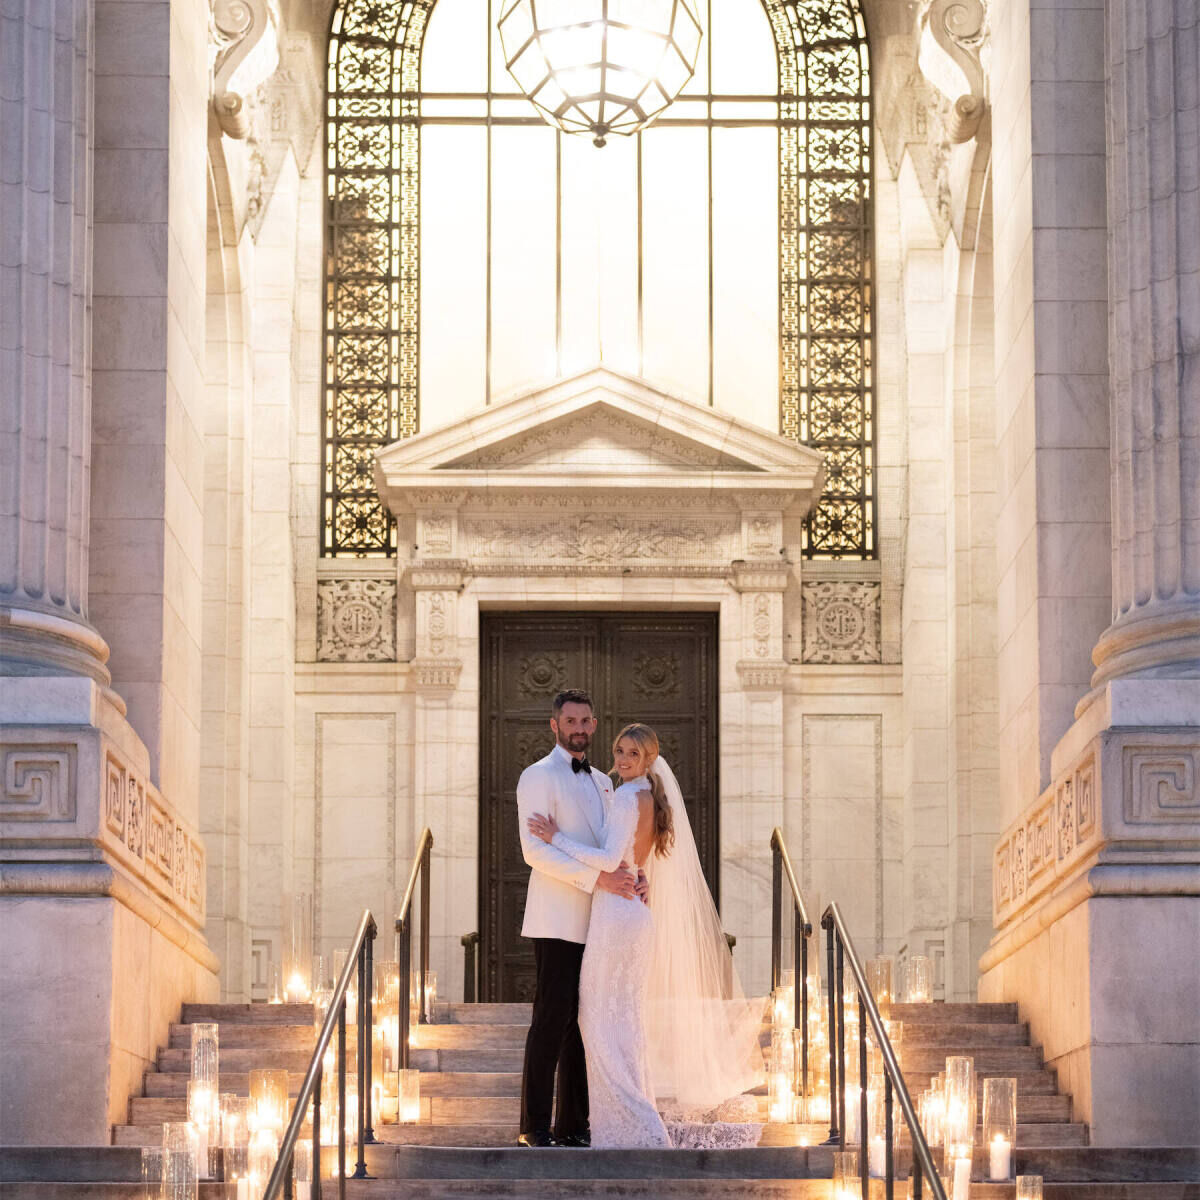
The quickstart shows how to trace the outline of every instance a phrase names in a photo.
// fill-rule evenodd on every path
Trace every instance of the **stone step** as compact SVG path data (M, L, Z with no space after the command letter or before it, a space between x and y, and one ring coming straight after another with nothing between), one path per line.
M976 1072L981 1075L1009 1075L1035 1072L1043 1066L1042 1048L1030 1046L994 1046L970 1049L969 1053L974 1060ZM906 1076L934 1074L944 1071L949 1049L915 1045L902 1047L901 1064Z
M147 1071L144 1076L143 1087L144 1096L161 1098L186 1097L189 1075L185 1072L169 1072ZM244 1096L249 1094L249 1072L222 1071L219 1077L218 1092L231 1093ZM304 1078L304 1072L289 1072L289 1095L297 1095Z
M829 1180L658 1179L573 1181L569 1195L580 1200L743 1200L751 1193L756 1200L829 1200ZM399 1181L347 1179L347 1200L563 1200L561 1180L407 1180ZM1045 1200L1200 1200L1200 1183L1122 1183L1046 1184ZM4 1182L4 1200L144 1200L140 1182L22 1182ZM1014 1185L972 1184L969 1200L1014 1200ZM224 1184L200 1183L198 1200L224 1200ZM884 1190L881 1181L872 1181L870 1200L883 1200ZM337 1196L335 1185L327 1184L323 1196ZM904 1196L903 1185L898 1186L895 1195Z
M528 1032L528 1026L524 1024L484 1024L476 1025L454 1024L428 1024L413 1026L410 1045L418 1048L451 1049L523 1049Z
M978 1102L982 1104L984 1080L990 1077L1008 1077L1017 1079L1017 1097L1037 1095L1059 1095L1056 1075L1052 1068L1045 1067L1035 1071L1006 1071L1002 1070L983 1072L977 1076ZM911 1094L915 1098L930 1086L933 1076L931 1072L913 1070L905 1063L903 1067L904 1078ZM940 1073L944 1068L944 1062L937 1067ZM858 1075L854 1074L850 1078L855 1081Z
M183 1023L208 1022L265 1025L312 1025L314 1012L312 1004L199 1004L185 1003L182 1008L182 1019Z
M411 1051L409 1065L423 1071L464 1072L518 1072L523 1069L523 1047L519 1049L459 1049L443 1050L415 1049Z
M310 1053L316 1041L316 1032L312 1024L296 1025L257 1025L245 1023L224 1023L218 1025L218 1044L222 1054L228 1050L250 1048L281 1049L307 1048ZM169 1030L168 1048L191 1050L192 1023L173 1023ZM348 1027L348 1040L353 1036L352 1027Z
M938 1002L926 1004L892 1004L891 1017L905 1024L956 1023L1014 1023L1018 1021L1018 1009L1016 1004L1000 1003L949 1003Z
M308 1069L313 1049L239 1048L227 1050L222 1049L220 1055L220 1066L224 1072L239 1074L258 1069L282 1069L303 1074ZM160 1072L189 1074L191 1069L190 1050L184 1049L160 1048L157 1055L157 1067ZM354 1047L348 1040L347 1062L355 1062Z
M1029 1045L1029 1027L1025 1023L977 1022L943 1022L919 1023L903 1024L901 1049L910 1046L931 1047L949 1047L953 1053L971 1053L974 1047L984 1048L1003 1045Z
M528 1003L452 1003L442 1002L434 1005L433 1013L437 1024L508 1024L529 1026L532 1006Z

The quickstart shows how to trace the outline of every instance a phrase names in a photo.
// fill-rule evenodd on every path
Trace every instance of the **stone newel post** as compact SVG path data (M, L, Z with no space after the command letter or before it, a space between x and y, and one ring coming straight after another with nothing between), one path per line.
M86 622L89 505L90 403L88 368L90 341L92 68L90 62L90 6L86 0L53 3L25 0L7 8L0 29L0 57L4 115L0 123L0 310L0 675L83 673L107 684L106 643Z
M1200 99L1200 25L1191 0L1109 0L1107 15L1109 160L1110 398L1112 462L1113 597L1114 621L1095 647L1095 687L1124 675L1200 677L1200 242Z

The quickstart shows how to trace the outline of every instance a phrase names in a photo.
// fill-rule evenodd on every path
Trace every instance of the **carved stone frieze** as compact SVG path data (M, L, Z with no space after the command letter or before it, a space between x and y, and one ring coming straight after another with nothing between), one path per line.
M574 520L531 518L526 519L465 517L460 528L461 540L466 543L466 554L475 563L550 563L561 569L611 568L622 563L661 564L729 562L733 541L739 531L736 518L643 518L614 513L590 513Z
M317 660L325 662L380 662L395 661L396 613L397 584L393 579L318 579L317 588Z
M432 696L449 695L456 689L463 665L460 660L447 658L438 660L417 659L412 662L412 678L418 691Z
M802 583L803 609L803 646L802 661L806 663L877 663L881 662L880 613L881 584L877 582L841 580Z
M755 659L738 661L737 672L745 691L776 691L782 689L788 667L786 662Z
M1147 863L1186 861L1200 833L1200 731L1181 727L1174 730L1108 730L1094 737L1076 758L998 840L993 853L993 893L997 924L1005 923L1097 862L1117 861L1129 864L1145 853Z

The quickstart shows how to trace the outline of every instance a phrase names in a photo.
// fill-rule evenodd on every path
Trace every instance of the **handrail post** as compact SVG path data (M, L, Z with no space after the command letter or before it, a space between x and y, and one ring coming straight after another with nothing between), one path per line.
M337 1116L338 1142L338 1184L339 1200L345 1200L346 1158L346 1136L345 1125L346 1103L346 1058L347 1050L346 1027L346 1002L344 994L339 1007L338 1026L338 1093Z
M844 975L844 949L840 932L835 930L836 976L837 1000L837 1054L839 1066L838 1107L838 1116L841 1134L841 1149L846 1150L846 1114L845 1110L846 1094Z
M411 996L404 996L403 982L407 981L412 988L411 955L411 928L409 920L403 916L396 919L396 952L400 984L400 995L398 1029L398 1060L400 1069L409 1069L409 1039L411 1008Z
M869 1200L869 1150L868 1109L867 1046L866 1038L867 1022L866 1010L861 991L858 991L859 1038L858 1071L860 1092L859 1103L860 1173L862 1189L862 1200Z
M321 1092L323 1072L323 1061L318 1058L312 1104L312 1143L313 1151L312 1156L313 1174L311 1195L313 1200L321 1200Z
M367 1091L367 1064L370 1058L371 1049L366 1026L366 990L365 943L357 955L358 989L356 1006L357 1038L357 1054L356 1071L358 1102L356 1106L356 1137L357 1157L354 1178L367 1178L364 1147L366 1107L369 1102Z
M426 983L429 971L430 911L430 874L431 838L425 842L422 855L421 902L421 936L420 959L419 1000L419 1024L427 1024L430 1015L427 1011Z
M782 935L781 907L782 895L782 857L779 847L773 838L771 846L772 852L772 901L771 948L771 989L773 994L780 984L781 973Z
M477 976L477 971L479 936L477 931L462 936L461 943L464 948L464 988L463 997L464 1003L477 1003L479 998Z
M893 1091L891 1075L885 1069L884 1076L885 1149L885 1200L894 1200L895 1169L893 1140L894 1135Z
M363 1143L372 1144L377 1141L374 1134L373 1089L374 1006L373 1001L373 944L378 930L373 919L368 929L365 943L366 1011L367 1039L368 1052L365 1065L366 1085L365 1100L359 1104L361 1109L365 1104L365 1124Z
M809 1091L808 1081L809 1067L809 1031L808 1008L809 1003L808 982L808 943L805 925L798 912L794 912L794 933L796 957L796 972L799 980L796 993L797 1001L796 1020L800 1022L801 1036L801 1095L804 1106L804 1116L807 1121L807 1106Z
M840 1131L836 1099L837 1093L838 1071L836 1060L836 1027L837 1029L833 939L834 941L833 922L822 917L822 926L826 929L827 985L827 1040L829 1048L830 1080L830 1132L828 1144L839 1143Z

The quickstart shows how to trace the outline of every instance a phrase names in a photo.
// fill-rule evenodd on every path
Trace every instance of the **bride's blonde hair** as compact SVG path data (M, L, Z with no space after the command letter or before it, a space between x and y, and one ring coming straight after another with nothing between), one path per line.
M675 836L671 807L660 778L650 769L660 752L658 735L649 726L635 722L627 725L619 732L613 743L613 752L615 757L617 744L623 739L631 740L641 751L646 778L653 798L654 814L654 852L659 857L666 857L674 844Z

